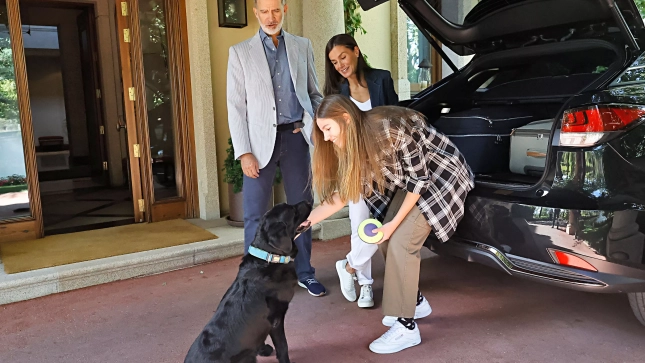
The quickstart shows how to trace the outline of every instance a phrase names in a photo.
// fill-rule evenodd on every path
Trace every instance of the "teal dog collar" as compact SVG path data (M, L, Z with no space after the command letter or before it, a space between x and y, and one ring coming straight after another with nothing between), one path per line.
M248 252L249 254L262 260L266 261L270 263L276 263L287 264L293 260L290 256L284 256L271 254L265 251L255 247L250 246Z

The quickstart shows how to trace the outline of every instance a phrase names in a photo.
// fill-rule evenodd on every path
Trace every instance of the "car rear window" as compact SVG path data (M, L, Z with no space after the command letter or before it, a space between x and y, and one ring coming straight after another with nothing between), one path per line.
M596 51L574 52L561 55L533 59L529 62L503 67L490 78L481 85L490 88L509 82L536 78L551 77L569 76L585 74L599 74L605 72L611 64L615 61L616 55L611 51L603 49L599 49Z

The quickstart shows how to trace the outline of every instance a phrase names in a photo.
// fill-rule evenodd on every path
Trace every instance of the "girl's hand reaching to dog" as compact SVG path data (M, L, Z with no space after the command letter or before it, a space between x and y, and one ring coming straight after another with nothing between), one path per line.
M309 220L307 220L302 223L299 226L296 230L296 235L294 238L294 240L298 238L300 235L311 227L311 221Z
M296 231L297 235L294 239L313 225L319 223L329 217L343 208L347 204L340 200L338 193L335 193L333 197L332 203L323 202L320 205L313 209L308 218L308 219L299 226Z

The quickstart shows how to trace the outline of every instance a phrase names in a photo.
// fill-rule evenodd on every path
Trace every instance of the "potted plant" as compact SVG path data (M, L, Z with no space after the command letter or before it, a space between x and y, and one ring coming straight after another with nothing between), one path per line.
M243 173L240 160L236 160L231 137L228 140L228 147L226 151L227 155L224 164L224 181L228 184L229 202L229 215L227 218L227 223L232 226L239 227L244 227L243 208L243 192L242 188L243 184ZM280 170L281 169L277 168L274 181L274 185L280 184L282 180ZM267 210L273 205L273 200L270 198Z

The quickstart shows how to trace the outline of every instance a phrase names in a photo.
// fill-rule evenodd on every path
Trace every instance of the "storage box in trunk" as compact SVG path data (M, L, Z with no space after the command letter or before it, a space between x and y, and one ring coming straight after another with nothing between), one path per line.
M532 122L538 118L531 112L517 108L501 107L487 107L467 110L444 115L432 124L435 128L450 138L464 156L474 173L478 174L508 172L510 141L510 137L512 130Z
M509 169L513 173L536 176L541 176L544 172L548 147L549 136L552 128L554 120L549 119L532 122L525 126L514 129L510 138L510 158Z

